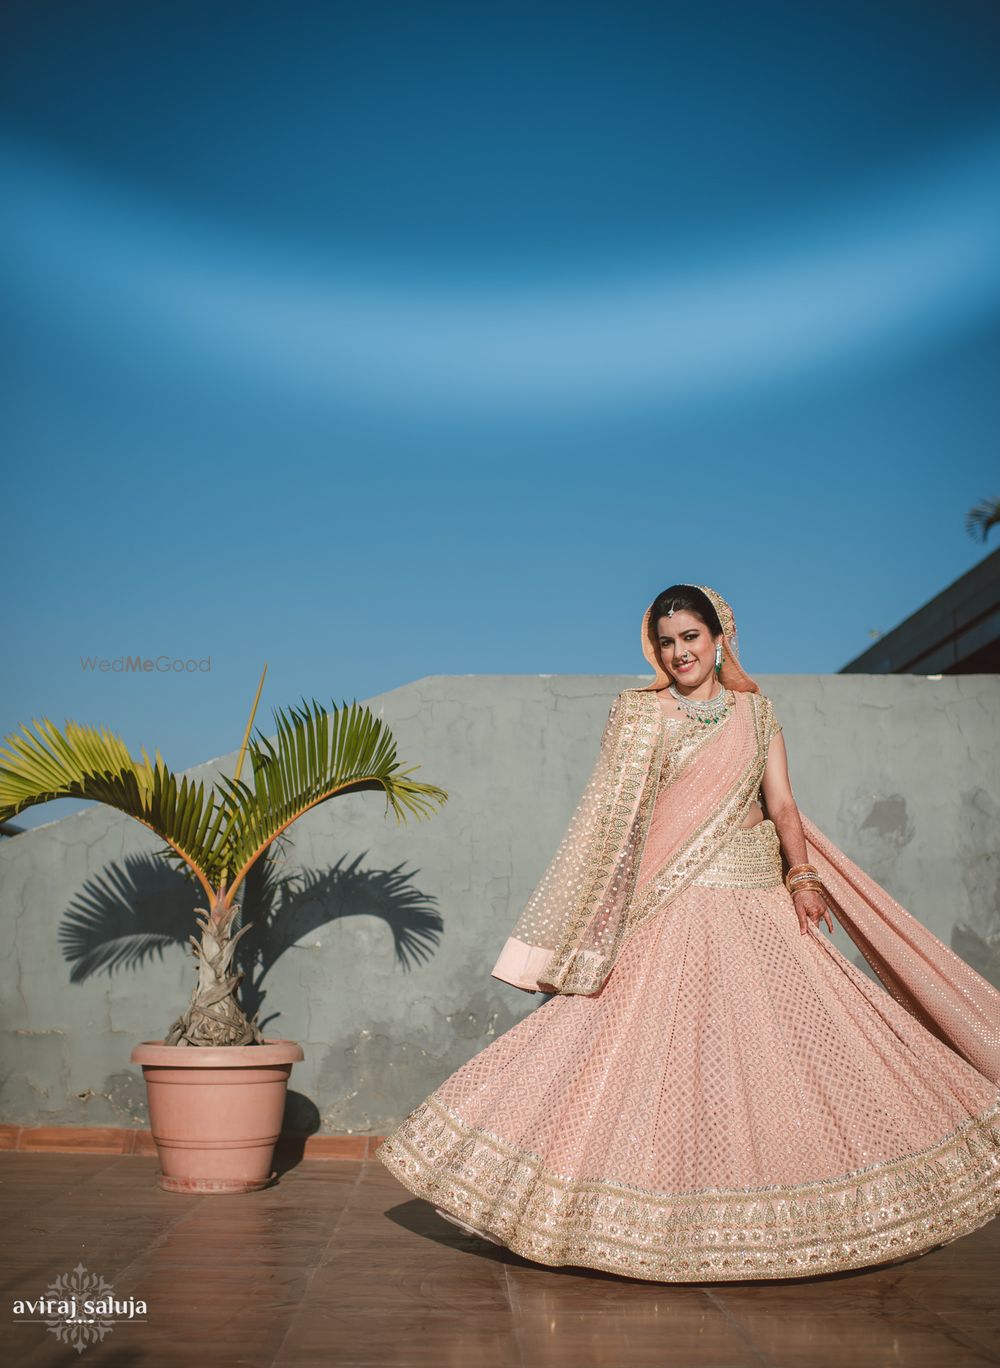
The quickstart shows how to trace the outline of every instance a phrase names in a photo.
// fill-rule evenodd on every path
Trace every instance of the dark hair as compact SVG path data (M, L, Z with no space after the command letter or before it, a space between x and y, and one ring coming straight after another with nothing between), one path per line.
M681 584L672 586L658 594L651 607L648 626L648 632L651 643L657 652L659 647L657 625L660 617L666 615L668 609L690 612L704 623L713 637L722 636L722 628L715 606L705 592L695 586Z

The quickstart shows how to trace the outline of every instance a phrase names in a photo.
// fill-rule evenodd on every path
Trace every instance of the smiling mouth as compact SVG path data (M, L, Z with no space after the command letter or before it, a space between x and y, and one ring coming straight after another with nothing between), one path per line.
M676 666L676 670L683 671L692 668L695 662L690 662L687 664L680 664Z

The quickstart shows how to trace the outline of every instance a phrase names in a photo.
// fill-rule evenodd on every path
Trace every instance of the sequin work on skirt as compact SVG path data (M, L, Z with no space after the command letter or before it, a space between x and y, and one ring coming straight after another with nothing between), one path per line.
M599 993L554 996L466 1063L408 1115L375 1152L405 1187L530 1260L549 1265L585 1266L663 1282L786 1278L868 1266L924 1251L977 1229L1000 1211L1000 1091L845 957L819 928L802 935L782 878L777 832L769 820L739 831L690 885L636 929Z

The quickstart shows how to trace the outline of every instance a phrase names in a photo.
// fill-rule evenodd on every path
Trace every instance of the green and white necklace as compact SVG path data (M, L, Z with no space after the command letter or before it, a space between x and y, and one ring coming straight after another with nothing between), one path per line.
M728 707L727 691L723 687L719 694L708 700L690 700L678 692L675 686L672 682L669 686L670 692L682 710L691 718L702 724L711 725L720 722L727 715Z

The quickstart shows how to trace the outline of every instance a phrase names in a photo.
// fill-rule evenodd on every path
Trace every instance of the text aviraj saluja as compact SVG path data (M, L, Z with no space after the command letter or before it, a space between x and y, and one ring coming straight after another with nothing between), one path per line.
M68 1298L40 1298L36 1300L14 1300L13 1315L63 1319L68 1323L89 1321L96 1319L124 1318L133 1319L147 1314L147 1303L143 1300L130 1297L122 1299L107 1296L99 1298L78 1300L74 1297Z

